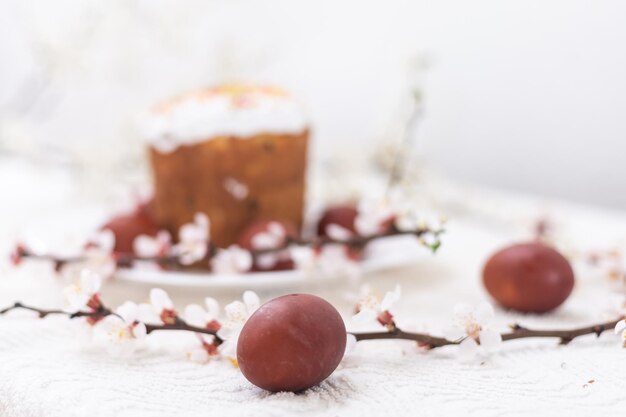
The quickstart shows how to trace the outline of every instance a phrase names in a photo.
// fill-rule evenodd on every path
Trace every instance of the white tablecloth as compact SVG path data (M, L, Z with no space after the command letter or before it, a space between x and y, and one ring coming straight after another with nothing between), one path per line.
M520 415L622 415L626 407L626 351L619 348L619 339L611 334L579 338L567 346L557 346L556 340L523 340L505 343L497 353L467 364L457 359L454 346L423 353L406 341L372 341L360 343L349 359L323 384L300 394L287 393L271 394L252 386L227 362L214 361L204 365L189 362L175 346L184 336L172 334L151 335L146 346L129 359L114 358L77 336L75 325L60 316L40 320L25 311L0 318L0 415L4 417L45 416L222 416L239 415L253 416L320 415L324 416L437 415L515 416ZM439 254L420 253L416 265L363 278L384 292L400 282L404 294L396 310L399 324L438 333L450 320L455 302L475 303L487 298L480 283L480 266L488 254L502 244L528 236L529 219L535 214L545 212L554 218L565 243L577 248L608 246L618 242L626 232L626 215L609 211L515 197L507 194L476 194L465 190L461 196L472 210L463 211L448 203L452 220ZM587 324L607 318L613 285L599 274L580 268L575 292L559 310L546 316L521 316L497 310L497 321L502 332L511 321L537 327L565 327ZM17 300L45 306L59 306L59 286L47 265L28 263L16 271L4 269L0 282L0 305ZM104 289L104 299L116 304L126 299L144 301L149 288L114 281ZM343 295L359 285L347 285L334 288L304 288L326 297L347 316L352 308ZM168 289L177 304L200 302L204 296L213 295L226 302L237 294ZM2 230L13 230L5 217ZM278 293L260 293L264 300ZM13 237L9 232L3 244Z

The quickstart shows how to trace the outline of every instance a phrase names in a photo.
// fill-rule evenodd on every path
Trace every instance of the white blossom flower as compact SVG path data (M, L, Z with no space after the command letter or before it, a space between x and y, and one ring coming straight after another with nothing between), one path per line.
M151 257L164 256L168 254L172 248L171 241L171 236L168 231L160 230L156 236L140 235L135 238L133 242L133 249L136 254L141 257Z
M397 213L394 222L396 229L400 230L405 232L414 231L418 229L426 229L427 226L424 220L416 214L414 210L404 210Z
M257 233L252 237L251 242L252 248L260 250L267 249L272 249L281 246L284 242L287 236L287 232L281 223L277 222L269 222L266 227L266 230Z
M626 320L620 320L616 325L614 329L615 334L617 334L621 333L622 344L625 348L626 346Z
M316 252L312 248L303 246L299 246L293 245L288 248L288 252L295 265L295 269L301 270L307 273L310 273L314 271L316 264Z
M210 225L208 217L202 213L196 213L193 223L184 224L179 231L179 243L174 248L175 253L179 256L180 262L185 265L189 265L202 259L206 256L208 249L210 234Z
M255 234L250 241L253 250L262 250L279 248L284 244L287 237L287 232L282 224L278 222L269 222L264 230ZM262 269L272 269L280 260L285 258L288 253L284 252L276 252L274 253L267 253L257 256L256 263Z
M232 274L246 272L251 269L253 261L251 253L247 250L243 249L237 245L232 245L225 249L219 250L215 256L211 260L211 265L214 272L220 274Z
M189 360L196 363L203 364L210 360L210 356L208 352L204 349L202 344L196 344L187 350L186 355Z
M215 330L219 330L220 325L218 321L220 308L218 301L208 296L205 300L206 309L197 304L191 304L185 307L183 316L186 322L190 325L203 328L211 325Z
M177 314L174 308L174 305L172 301L167 292L162 289L158 288L153 288L150 292L150 304L152 307L153 311L159 318L163 323L168 324L174 324L177 318Z
M220 345L220 352L231 360L235 360L239 335L244 325L248 319L260 306L260 301L258 295L251 291L245 291L243 295L243 301L235 301L225 306L224 310L226 315L226 319L217 334L225 342Z
M88 269L96 273L104 279L112 277L117 268L117 262L113 252L115 244L115 235L111 230L106 229L97 233L91 238L86 246L83 254L84 260L75 265L74 271L84 269Z
M189 345L186 350L186 356L190 361L202 364L206 363L212 358L218 356L218 346L215 345L214 341L215 341L214 337L215 336L197 333L196 335L198 340L194 343Z
M139 307L137 304L127 301L116 309L116 315L109 315L102 320L95 329L94 336L97 340L102 340L106 342L107 349L111 355L125 357L132 355L137 347L137 342L143 339L147 334L147 330L145 324L139 321Z
M364 325L376 322L384 326L393 326L393 316L389 311L400 298L401 294L401 289L399 285L396 285L393 291L388 291L381 301L377 295L373 292L369 286L362 287L362 295L357 304L357 312L352 319L354 323Z
M321 274L328 277L346 277L350 279L357 279L360 277L361 271L359 264L349 256L347 248L340 244L335 244L331 245L324 245L316 259L318 268Z
M342 241L340 242L348 241L354 237L354 233L348 229L340 225L333 223L327 225L325 231L328 236L332 239L336 241Z
M94 303L99 303L97 296L102 284L102 280L100 276L91 270L83 269L80 274L80 278L70 285L64 288L63 292L66 302L68 312L73 312L84 311L90 309L92 310L98 307Z
M395 211L393 206L387 201L378 201L380 202L372 203L362 202L359 204L358 213L355 219L354 224L355 228L359 235L364 236L369 236L384 232L387 230L390 223L395 218Z
M459 348L459 353L462 358L466 359L470 359L480 352L479 346L488 351L497 347L503 341L500 333L488 327L494 318L494 309L489 303L485 302L474 307L464 304L460 304L455 307L454 314L454 324L445 332L445 338L451 341L461 341Z

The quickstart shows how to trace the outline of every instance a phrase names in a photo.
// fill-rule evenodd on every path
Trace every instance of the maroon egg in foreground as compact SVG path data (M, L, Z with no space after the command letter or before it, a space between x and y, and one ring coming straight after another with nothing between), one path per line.
M331 304L319 297L307 294L292 294L273 299L262 306L250 317L243 328L238 340L237 353L238 364L243 374L250 382L259 387L273 392L284 391L301 391L320 383L336 369L344 354L346 342L346 330L341 316Z
M524 312L543 313L554 309L563 303L569 296L574 286L574 274L571 266L567 259L553 248L540 243L527 243L513 245L505 248L492 255L484 266L483 275L483 281L487 290L496 301L503 307Z

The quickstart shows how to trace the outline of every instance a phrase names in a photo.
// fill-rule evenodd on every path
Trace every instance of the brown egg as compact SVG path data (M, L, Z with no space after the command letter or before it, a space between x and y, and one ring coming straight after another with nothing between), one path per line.
M543 313L554 309L563 303L569 296L574 286L574 274L571 266L567 259L554 249L541 243L527 243L513 245L505 248L492 255L484 266L483 275L483 282L487 290L496 301L503 307L523 312Z
M255 243L255 239L264 234L271 234L272 228L272 223L278 223L285 233L286 237L296 238L298 235L297 228L290 222L279 220L262 220L252 224L245 229L239 237L237 242L242 248L250 250L259 249ZM295 265L288 253L281 253L276 255L274 260L267 264L257 257L252 267L252 271L278 271L294 269ZM277 242L279 246L284 244L284 240Z
M259 387L271 391L301 391L320 383L336 369L344 354L346 342L346 331L342 318L334 307L326 301L316 296L307 294L292 294L273 299L262 306L251 316L244 326L238 340L237 353L238 364L243 374L250 382Z
M133 254L133 242L137 236L143 234L151 236L155 236L159 230L157 225L150 215L146 204L140 204L133 212L117 216L110 220L101 227L102 230L107 229L111 230L115 236L115 244L114 251L120 253L129 254Z
M350 231L356 235L356 231L354 222L358 212L355 206L350 204L345 204L343 205L333 206L325 210L318 223L317 230L318 236L328 237L326 227L331 224L336 224Z

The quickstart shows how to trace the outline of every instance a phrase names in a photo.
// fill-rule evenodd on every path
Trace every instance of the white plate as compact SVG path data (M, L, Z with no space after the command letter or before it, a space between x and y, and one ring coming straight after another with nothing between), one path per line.
M168 271L137 268L126 268L118 270L116 277L121 280L159 286L237 289L263 289L287 287L311 283L317 280L329 281L345 278L340 276L330 277L316 277L299 270L258 272L243 274L218 274L198 272ZM428 250L419 244L415 238L410 236L397 236L377 240L372 242L367 246L364 258L361 262L361 268L364 273L377 271L402 266L416 261L424 253L428 254Z

